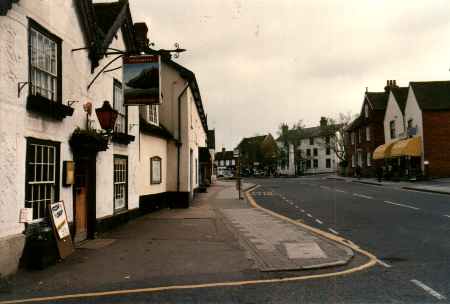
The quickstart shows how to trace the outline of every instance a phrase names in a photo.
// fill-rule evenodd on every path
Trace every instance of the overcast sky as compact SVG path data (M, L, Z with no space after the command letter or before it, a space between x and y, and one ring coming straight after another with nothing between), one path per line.
M450 0L395 1L369 0L276 0L168 0L162 1L130 0L134 22L146 21L150 29L149 35L156 48L172 48L175 41L188 50L177 61L195 72L208 116L209 127L216 130L216 149L235 147L242 138L269 132L276 136L279 124L284 121L290 125L300 120L307 126L317 126L321 116L335 117L341 112L359 113L366 86L371 91L382 91L387 79L395 79L399 85L406 86L409 81L418 81L450 79Z

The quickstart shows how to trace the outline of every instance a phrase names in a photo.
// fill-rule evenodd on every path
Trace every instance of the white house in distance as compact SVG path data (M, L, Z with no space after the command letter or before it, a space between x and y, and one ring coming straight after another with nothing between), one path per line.
M48 225L48 205L57 201L64 201L72 238L76 242L95 237L96 233L141 214L143 210L155 208L166 205L187 207L200 183L198 156L200 147L206 147L206 117L195 75L170 59L170 54L164 54L161 70L163 100L161 105L124 107L122 73L120 60L109 66L113 56L104 57L109 48L135 53L142 47L142 36L137 35L139 23L135 29L127 1L111 1L104 3L94 3L90 0L60 0L61 5L55 5L50 1L21 0L15 1L0 2L0 132L1 182L0 211L0 277L15 273L21 254L27 255L27 237L34 228ZM101 127L95 111L107 105L106 100L119 113L108 141L101 133ZM19 222L20 211L25 208L31 209L32 221Z
M327 119L322 117L320 121L320 126L304 128L302 130L300 144L295 147L295 152L293 143L289 143L289 150L287 151L288 161L285 166L278 166L279 173L288 175L329 173L336 172L337 164L337 157L333 148L335 144L336 134L325 134L324 130L326 129ZM285 149L279 137L277 140L278 148Z

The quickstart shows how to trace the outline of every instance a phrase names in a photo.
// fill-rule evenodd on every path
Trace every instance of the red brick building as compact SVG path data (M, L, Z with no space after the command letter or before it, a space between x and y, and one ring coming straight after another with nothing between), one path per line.
M346 131L346 149L348 157L347 175L351 176L355 175L357 166L361 167L361 172L362 176L374 176L377 163L372 158L373 151L380 145L384 144L384 132L383 121L388 98L388 87L386 87L384 92L366 92L360 114L348 127ZM396 84L392 83L393 87Z
M409 133L422 138L422 148L421 167L429 177L446 177L450 176L450 81L431 81L429 82L411 82L405 114L405 123Z

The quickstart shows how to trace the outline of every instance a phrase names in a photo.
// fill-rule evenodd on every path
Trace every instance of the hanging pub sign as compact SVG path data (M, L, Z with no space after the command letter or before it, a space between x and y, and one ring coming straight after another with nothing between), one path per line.
M123 72L124 94L124 105L146 105L159 104L161 103L160 74L161 61L160 56L154 55L141 55L137 56L125 56L123 60Z

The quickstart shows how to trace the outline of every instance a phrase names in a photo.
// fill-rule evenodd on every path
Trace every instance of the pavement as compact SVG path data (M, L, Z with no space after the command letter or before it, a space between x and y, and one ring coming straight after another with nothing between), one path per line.
M367 259L355 254L349 247L331 240L304 227L249 205L248 200L238 200L234 182L219 181L204 193L198 195L189 209L166 209L145 215L114 230L103 234L97 239L88 241L79 245L75 253L62 262L41 271L30 271L22 269L4 286L0 286L0 301L41 297L48 297L84 293L110 292L114 294L118 290L131 290L167 286L201 284L263 280L284 277L294 278L304 275L325 275L364 263ZM253 187L252 183L245 183L243 189ZM55 299L48 302L55 303Z
M330 175L325 177L326 179L335 180L340 180L365 184L369 184L373 185L382 186L394 188L400 188L410 190L443 194L450 194L450 179L448 178L434 179L426 181L412 181L408 182L402 181L396 182L383 180L380 182L375 178L360 178L346 177L335 175Z

